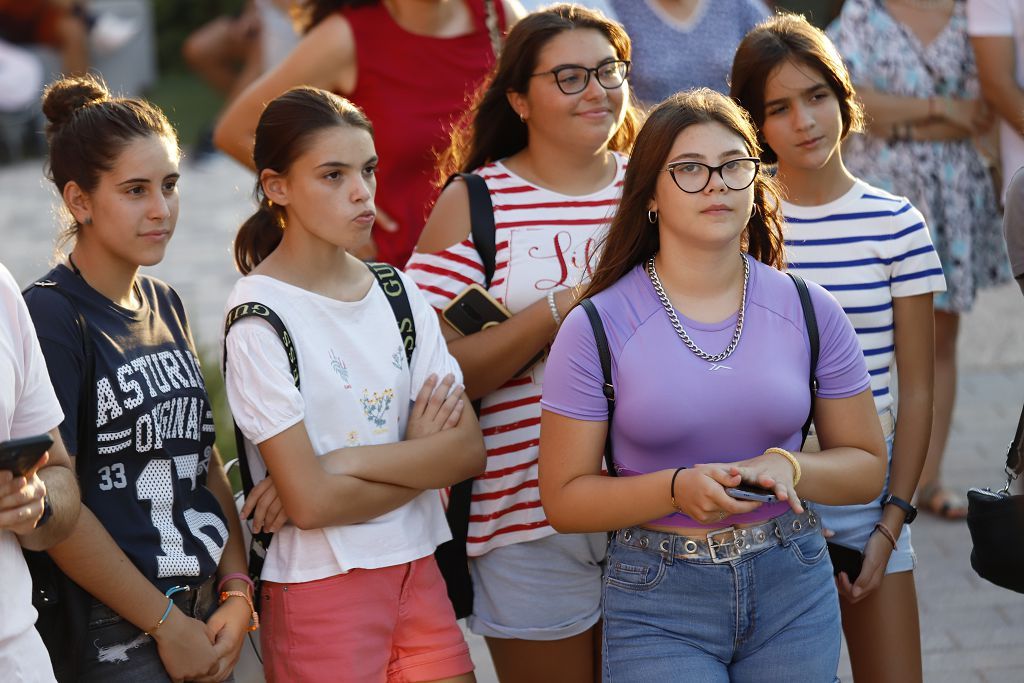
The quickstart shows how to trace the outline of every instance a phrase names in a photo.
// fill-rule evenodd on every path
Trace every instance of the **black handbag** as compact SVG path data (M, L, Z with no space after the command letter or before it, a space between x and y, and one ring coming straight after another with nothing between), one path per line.
M970 558L972 567L980 577L997 585L1024 594L1024 495L1011 495L1009 491L1010 485L1024 470L1024 456L1022 452L1024 429L1024 410L1022 410L1014 438L1008 449L1005 467L1006 482L1002 489L994 492L989 489L971 488L968 492L968 509L967 522L973 544Z

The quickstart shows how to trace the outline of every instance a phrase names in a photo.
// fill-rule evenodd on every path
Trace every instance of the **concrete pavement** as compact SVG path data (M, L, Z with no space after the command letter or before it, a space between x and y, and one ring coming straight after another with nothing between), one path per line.
M916 576L921 615L925 678L930 683L1024 681L1024 597L998 588L978 579L969 566L970 541L966 526L922 515L912 528L919 561ZM956 413L946 461L946 480L961 491L972 485L998 485L1006 448L1014 429L1024 395L1024 299L1014 284L982 293L975 311L963 318L959 354L961 370ZM180 187L181 209L176 233L164 262L148 271L175 286L189 310L198 345L213 352L218 344L223 302L237 274L232 267L231 242L239 224L252 210L253 175L228 160L220 156L195 167L183 163ZM23 287L48 270L58 223L52 185L43 179L41 161L30 161L0 168L0 258ZM470 638L480 683L496 680L482 639ZM845 656L840 672L844 680L851 680Z

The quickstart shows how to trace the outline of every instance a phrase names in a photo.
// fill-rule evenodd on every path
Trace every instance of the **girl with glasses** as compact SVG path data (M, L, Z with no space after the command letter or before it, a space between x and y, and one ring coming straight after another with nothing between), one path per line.
M855 327L869 371L874 402L892 458L882 494L866 505L819 508L826 527L836 532L831 541L864 554L859 578L840 571L838 580L845 631L855 678L866 681L920 681L922 676L917 602L913 574L915 562L908 525L917 513L911 503L925 460L932 420L934 356L932 294L946 289L942 269L922 214L905 198L893 195L852 175L844 164L839 143L861 125L861 112L841 57L827 37L801 17L782 14L750 32L737 50L732 72L733 96L749 110L765 144L762 161L777 164L777 178L783 187L786 251L790 269L823 286L837 298ZM891 390L893 361L899 371L899 400L895 402Z
M761 154L750 119L731 99L707 88L675 95L652 110L637 139L624 180L622 200L608 233L594 277L585 290L607 334L615 408L611 421L595 334L586 312L577 307L567 316L551 349L543 398L540 449L540 492L550 523L562 532L612 532L603 591L603 678L608 681L692 680L711 681L834 681L839 659L840 623L837 594L818 516L801 499L837 504L865 502L878 495L884 471L884 443L872 403L867 372L854 331L838 304L820 287L807 283L819 334L816 399L809 390L810 343L798 289L782 268L782 242L775 184L751 162ZM802 428L812 408L824 451L810 456L800 451ZM742 501L726 491L743 483L767 489L775 502ZM603 476L600 467L609 432L616 477Z
M378 131L376 143L385 164L380 167L377 226L366 245L358 245L359 255L404 267L420 234L428 210L437 194L433 181L436 150L444 148L450 126L464 111L466 102L494 64L504 32L524 13L517 0L303 0L298 12L306 35L284 60L241 93L223 115L215 130L214 143L247 167L253 167L252 136L265 103L294 86L305 85L322 88L348 97L366 112Z
M139 274L139 268L162 261L178 219L179 146L176 134L162 112L144 100L112 97L101 81L85 76L59 80L44 93L50 176L73 220L61 237L73 245L66 258L25 294L50 376L65 418L59 430L78 471L83 507L71 536L48 552L64 572L88 593L87 631L71 652L50 652L61 680L108 682L189 680L220 681L231 675L249 625L256 626L241 533L231 489L214 446L214 422L199 362L181 299L165 282Z
M407 268L439 312L470 285L481 286L512 315L503 322L463 336L445 321L441 327L465 375L468 396L481 400L481 422L488 451L487 471L473 482L467 545L474 590L474 609L467 625L485 638L502 681L593 681L601 578L606 542L605 534L558 534L550 525L540 504L537 481L540 397L545 371L544 361L532 362L550 343L559 322L575 300L575 286L590 277L591 260L617 203L637 120L627 80L631 43L621 27L597 12L562 3L525 17L511 30L498 66L459 128L442 162L442 171L473 173L484 179L492 205L495 252L493 277L487 282L484 261L470 233L469 193L463 180L451 183L441 194Z
M245 453L258 483L246 505L280 506L291 523L275 529L261 573L262 652L268 682L371 681L398 680L471 682L473 665L432 553L450 536L438 490L482 471L484 455L478 423L463 399L457 364L447 350L436 317L412 282L393 269L386 288L353 252L367 238L374 220L377 158L371 124L355 105L323 89L294 88L267 104L256 130L253 159L259 172L257 210L240 228L235 241L235 261L243 275L229 295L228 309L253 301L277 313L289 333L300 376L293 376L283 341L263 319L245 318L232 325L225 340L227 398L245 441ZM404 289L409 307L401 328L416 330L411 354L387 298Z

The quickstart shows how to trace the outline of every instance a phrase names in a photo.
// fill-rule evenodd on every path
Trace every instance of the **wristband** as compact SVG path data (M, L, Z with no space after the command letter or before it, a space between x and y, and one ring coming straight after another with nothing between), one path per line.
M219 593L223 592L224 587L227 582L234 579L240 580L247 584L251 595L255 595L255 585L251 578L246 574L239 572L233 572L235 573L230 573L221 578L216 591Z
M670 497L673 508L680 514L686 514L680 507L675 499L674 490L676 479L681 470L688 469L685 467L679 467L674 472L671 479L670 488Z
M893 550L896 550L897 542L892 532L883 524L884 523L879 522L875 525L874 529L878 531L889 541L892 546Z
M224 591L220 593L220 604L223 604L229 597L240 597L245 600L249 607L251 612L250 623L247 628L248 631L256 631L259 627L259 618L252 601L248 594L241 591Z
M781 455L789 461L793 470L793 486L796 486L800 480L802 472L800 464L796 457L793 454L786 450L778 447L772 447L764 450L764 455L773 454Z
M148 630L144 632L146 635L151 636L160 628L169 616L174 606L172 595L178 592L186 592L192 589L188 586L175 586L168 589L164 594L168 599L168 604L163 614L155 625Z
M547 298L548 305L556 325L557 326L561 324L561 314L560 314L555 301L555 294L554 290L549 290L546 298Z

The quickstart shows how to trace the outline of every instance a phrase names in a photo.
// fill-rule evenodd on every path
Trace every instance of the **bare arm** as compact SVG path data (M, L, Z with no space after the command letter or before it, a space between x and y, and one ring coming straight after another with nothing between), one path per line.
M971 38L977 64L979 79L983 95L1001 117L1007 121L1019 134L1024 134L1024 92L1015 80L1015 59L1014 39L1010 36L985 36Z
M945 140L960 139L984 132L990 124L983 101L958 99L946 97L920 98L885 93L866 86L857 86L857 94L867 113L867 133L884 139L892 136L895 125L902 124L912 124L911 137L916 140Z
M49 451L48 459L44 466L37 471L38 478L45 486L44 490L51 504L53 515L45 524L19 536L19 542L25 548L31 550L44 550L63 540L72 532L78 517L81 505L77 479L71 468L71 462L60 437L59 430L55 428L49 432L54 442Z
M502 0L505 14L507 27L510 29L521 18L526 15L526 12L519 0Z
M474 401L499 388L519 371L542 349L549 344L556 331L556 326L547 301L541 298L503 323L464 337L441 318L441 328L453 356L457 359L465 377L467 395ZM466 239L470 232L469 201L468 192L463 182L454 182L442 192L434 207L421 235L416 250L422 253L437 253ZM573 301L573 291L567 289L556 292L556 303L562 314L567 313Z
M350 24L339 14L335 13L313 28L278 66L266 73L244 90L231 104L221 117L213 134L216 146L249 168L253 168L252 151L257 123L266 104L292 87L306 85L344 93L351 92L355 85L355 43Z

